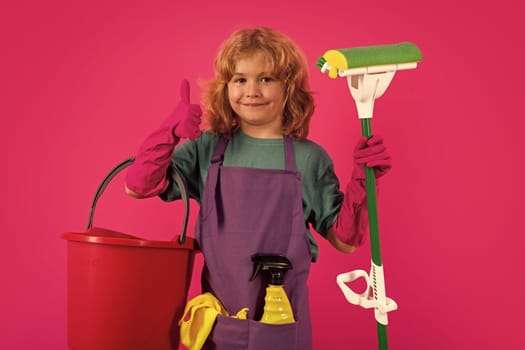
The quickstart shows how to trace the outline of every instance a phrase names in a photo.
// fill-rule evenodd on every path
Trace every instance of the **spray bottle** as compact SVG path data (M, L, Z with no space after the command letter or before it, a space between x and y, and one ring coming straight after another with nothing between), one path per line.
M283 285L285 272L292 268L292 264L285 256L276 254L262 254L258 253L251 257L254 264L254 269L250 280L254 280L261 270L269 272L270 281L266 291L264 311L260 322L272 324L286 324L295 322L291 305L284 289Z

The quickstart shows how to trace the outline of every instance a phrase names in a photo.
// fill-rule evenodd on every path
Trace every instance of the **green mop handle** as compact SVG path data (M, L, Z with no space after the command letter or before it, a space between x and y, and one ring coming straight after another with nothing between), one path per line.
M365 167L366 188L370 233L370 237L372 256L372 262L377 266L382 266L380 247L378 217L377 205L376 184L375 174L373 168ZM378 341L380 350L387 350L388 348L386 325L377 322ZM371 123L371 118L361 118L362 135L363 135L369 138L372 136ZM374 288L374 297L377 298L377 294Z

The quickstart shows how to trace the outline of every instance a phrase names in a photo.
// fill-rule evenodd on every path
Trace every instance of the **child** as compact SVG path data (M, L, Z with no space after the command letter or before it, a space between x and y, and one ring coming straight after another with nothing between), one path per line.
M211 292L231 315L248 306L248 321L219 315L204 347L216 349L290 349L307 350L312 348L307 281L311 261L315 261L318 255L317 246L310 230L310 226L339 250L348 253L353 252L367 234L366 193L364 187L364 166L373 167L378 179L392 166L381 137L359 138L354 153L354 169L344 195L340 190L331 159L322 147L307 139L310 118L314 111L314 103L309 86L306 60L296 45L285 35L268 27L235 31L221 47L215 61L215 76L208 84L203 97L206 118L211 130L200 133L201 111L200 106L189 102L189 83L184 80L181 86L181 100L162 126L145 140L127 174L126 186L127 193L139 199L159 195L163 200L170 201L181 197L173 180L167 177L168 167L176 167L184 176L188 184L190 195L201 203L195 230L195 237L204 256L205 264L202 273L202 292ZM284 286L292 305L296 323L276 326L260 323L266 284L259 278L249 281L254 268L250 257L257 253L272 253L284 255L292 262L292 269L285 274ZM190 140L175 147L182 137Z

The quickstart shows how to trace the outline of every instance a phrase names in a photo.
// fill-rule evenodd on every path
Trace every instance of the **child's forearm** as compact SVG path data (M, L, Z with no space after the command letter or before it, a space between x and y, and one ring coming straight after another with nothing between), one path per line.
M368 232L368 214L366 204L366 192L364 188L364 185L361 180L351 179L346 188L344 200L336 220L331 228L335 238L337 238L340 242L350 246L356 247L362 244Z
M148 136L141 146L136 156L135 161L130 167L127 172L126 181L126 192L130 195L136 198L148 198L159 194L166 190L167 186L167 180L166 176L168 167L169 167L173 151L179 139L173 136L170 130L166 128L160 128Z

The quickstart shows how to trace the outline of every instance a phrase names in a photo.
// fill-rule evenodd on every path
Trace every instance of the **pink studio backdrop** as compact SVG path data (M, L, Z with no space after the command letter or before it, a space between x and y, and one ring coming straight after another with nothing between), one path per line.
M192 82L192 100L197 101L201 91L198 82L211 76L215 49L231 31L241 26L268 25L286 32L304 49L311 66L311 85L316 94L317 107L310 138L324 146L331 155L344 186L351 173L351 151L361 130L354 105L344 79L332 80L315 69L315 61L326 49L414 41L422 50L425 60L417 69L398 73L384 96L376 102L373 130L384 137L394 161L393 171L381 181L379 215L387 294L399 303L399 310L391 313L388 334L391 349L495 349L518 348L523 342L523 268L519 261L524 241L521 215L523 192L523 114L521 109L523 70L512 67L523 60L520 16L508 0L486 3L474 1L358 1L307 2L271 0L256 4L239 1L40 1L25 0L1 5L2 119L1 137L3 198L0 213L2 227L0 341L1 349L67 349L66 313L65 242L59 238L63 231L83 232L93 194L103 177L115 164L133 154L146 134L157 127L178 100L178 85L185 76ZM339 254L319 238L321 253L310 277L315 349L376 349L376 329L372 311L348 304L334 282L337 274L359 268L369 270L370 248L368 241L355 255ZM180 228L182 203L166 204L157 199L135 201L122 193L123 176L118 176L103 195L95 216L95 225L117 229L151 239L170 239ZM192 202L192 226L198 205ZM199 293L196 285L192 285L191 294Z

